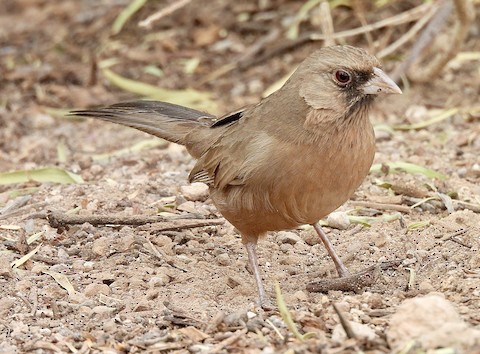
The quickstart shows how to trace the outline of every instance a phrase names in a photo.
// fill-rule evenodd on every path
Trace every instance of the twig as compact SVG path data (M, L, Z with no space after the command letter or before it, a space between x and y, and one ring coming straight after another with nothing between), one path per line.
M457 238L457 236L465 234L468 230L469 229L461 229L457 231L456 231L451 234L447 235L440 240L443 241L447 241L449 240L459 244L467 248L472 248L472 246L468 244Z
M454 205L455 209L461 208L462 209L467 209L472 211L476 213L480 213L480 205L459 200L452 200L452 201Z
M389 55L395 51L413 38L430 20L437 11L438 7L434 4L429 11L416 22L407 32L394 42L388 46L375 54L379 58L383 58ZM396 80L400 78L393 78Z
M106 215L70 215L52 211L48 211L45 213L36 215L37 217L46 218L49 222L51 227L58 228L63 226L83 224L84 223L89 223L94 226L103 225L129 225L136 226L161 222L170 222L173 220L198 218L197 214L190 217L185 215L172 218L167 218L155 215L151 216L130 216Z
M31 200L32 196L30 195L25 195L8 202L4 207L0 209L0 215L4 215L9 213L24 206Z
M144 230L149 231L153 233L157 233L165 231L170 231L187 229L201 227L220 225L224 224L225 220L223 219L197 219L199 220L177 219L179 220L167 221L153 224L149 227L141 228Z
M391 17L368 25L349 30L338 32L333 34L331 38L335 39L349 37L370 32L385 27L390 26L394 26L414 21L417 19L422 17L429 10L432 5L429 3L425 3L414 8ZM311 33L308 37L312 40L326 40L328 37L322 34L315 33Z
M357 337L356 336L349 322L345 317L338 307L335 303L332 303L333 307L339 318L340 322L340 323L346 334L349 339L354 339Z
M266 45L275 41L279 38L281 32L279 28L273 28L264 36L259 39L251 46L244 52L238 60L238 66L241 68L259 53L264 50Z
M408 282L406 286L406 291L411 290L415 284L416 274L415 270L412 268L404 268L409 271L409 278Z
M350 204L354 206L358 206L368 208L382 210L392 210L406 213L410 213L412 210L410 207L402 205L390 204L365 201L350 201Z
M227 346L231 345L236 342L239 338L245 335L248 331L246 328L244 329L236 331L233 335L232 335L228 337L213 347L211 351L208 352L212 353L217 353L221 351Z
M468 31L472 22L475 17L475 12L471 3L466 0L454 0L455 8L457 16L453 37L446 42L452 45L444 52L440 52L428 65L422 64L421 69L415 70L414 64L409 74L410 79L419 82L429 82L431 78L436 76L451 59L454 58L461 48L468 34Z
M401 261L395 260L397 261L385 262L375 265L374 265L362 271L346 277L329 279L321 279L321 280L309 283L306 288L308 292L320 292L325 293L331 290L350 291L357 292L366 287L373 285L377 279L380 272L382 270L399 265Z
M153 22L158 20L168 15L169 15L182 7L183 7L190 3L193 0L178 0L173 2L168 6L153 14L138 23L139 28L140 27L149 27Z
M10 211L2 215L0 215L0 220L6 219L10 217L21 215L26 213L32 210L33 209L45 206L48 203L44 202L37 202L39 203L34 203L27 206L23 206L18 209Z
M332 37L335 31L334 30L333 22L329 3L326 1L322 1L319 8L320 16L320 24L322 32L327 37L325 40L325 46L331 46L335 44L335 40Z

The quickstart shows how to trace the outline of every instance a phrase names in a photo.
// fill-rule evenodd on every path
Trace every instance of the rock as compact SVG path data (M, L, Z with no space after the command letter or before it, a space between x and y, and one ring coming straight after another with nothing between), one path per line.
M110 244L110 241L103 237L102 238L96 239L93 243L92 247L92 251L95 255L102 256L106 255L108 252Z
M203 183L199 183L198 182L185 186L181 186L180 189L181 193L185 198L186 199L192 201L204 201L208 198L209 194L209 189L207 185Z
M2 254L2 257L0 257L0 277L10 278L14 278L14 273L13 275L11 265L11 260L7 257Z
M372 293L368 296L367 301L367 302L370 308L373 309L379 309L384 307L383 298L383 296L377 293Z
M431 282L426 280L420 283L418 287L421 294L427 294L434 291L435 290Z
M285 243L293 245L299 242L303 241L302 238L293 232L287 231L280 231L282 232L278 232L276 237L278 241L278 243L282 244Z
M104 284L92 283L93 284L88 284L85 288L84 292L83 292L85 296L89 297L93 297L99 295L99 294L108 295L112 292L108 285Z
M231 264L231 261L229 255L226 253L221 253L216 257L217 263L223 266L227 266Z
M113 314L116 310L116 309L111 307L101 305L93 307L92 312L95 314L97 314L107 317Z
M398 308L397 312L391 317L389 327L386 333L388 342L395 353L400 350L413 340L417 341L421 348L425 350L447 347L451 347L460 350L467 348L480 347L480 330L470 327L467 323L463 321L453 305L442 296L436 293L432 293L423 297L419 297L405 300Z
M329 227L338 229L343 230L347 229L350 225L350 222L348 216L345 212L334 212L330 214L329 214L327 218L327 222Z
M296 291L293 296L298 300L296 301L308 301L308 296L304 291L298 290L300 291Z
M358 338L362 338L370 340L376 339L377 335L373 329L368 326L364 324L348 321L354 333ZM344 342L348 338L341 324L337 324L334 328L332 334L332 340L338 343Z
M160 287L165 285L169 283L170 282L170 278L167 274L163 273L155 276L150 279L148 284L149 284L150 287Z

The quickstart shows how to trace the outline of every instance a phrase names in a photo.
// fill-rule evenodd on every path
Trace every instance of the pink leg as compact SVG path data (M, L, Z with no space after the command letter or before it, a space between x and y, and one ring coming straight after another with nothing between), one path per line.
M254 274L255 279L259 297L260 307L268 303L266 294L264 288L260 273L256 251L256 242L247 242L245 246L246 246L249 262Z
M312 225L321 239L328 253L332 259L336 267L338 273L340 277L345 277L351 274L349 272L343 263L340 258L336 253L330 241L326 235L318 222L316 222L316 223Z

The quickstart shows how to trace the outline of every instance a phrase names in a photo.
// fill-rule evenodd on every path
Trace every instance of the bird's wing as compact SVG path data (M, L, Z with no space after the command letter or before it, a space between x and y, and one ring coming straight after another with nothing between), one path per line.
M221 118L211 125L211 132L217 131L216 138L203 152L190 174L190 182L202 182L216 188L223 188L228 185L238 185L243 184L244 176L244 166L249 154L249 145L247 140L254 139L253 135L246 131L246 125L241 123L244 119L245 109L242 109ZM240 132L242 136L241 140L239 137Z
M197 163L190 174L190 182L203 182L214 188L222 189L230 185L243 185L255 172L259 168L263 166L268 166L268 160L275 146L276 141L273 137L268 135L259 125L258 121L252 121L259 115L253 114L253 110L247 109L225 117L213 125L210 130L220 132L217 137L198 159Z

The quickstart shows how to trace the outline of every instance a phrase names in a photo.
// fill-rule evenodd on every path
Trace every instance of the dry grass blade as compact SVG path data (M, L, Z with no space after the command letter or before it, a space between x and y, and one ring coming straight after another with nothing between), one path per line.
M376 164L372 165L370 169L370 173L378 173L382 172L389 173L398 172L402 171L411 174L422 174L430 178L436 178L442 180L448 179L446 178L448 177L444 175L431 169L426 168L415 164L404 162L386 162L388 163Z
M112 157L126 155L134 152L138 152L142 150L157 147L166 147L169 143L165 140L158 138L151 139L146 139L136 143L132 146L114 151L109 153L99 154L93 155L92 158L95 161L101 161L106 160Z
M210 93L202 92L193 89L177 90L164 89L151 85L125 78L108 69L103 69L102 71L104 75L111 83L120 88L130 92L145 96L152 99L183 105L192 108L206 110L213 113L217 110L217 105L210 98Z
M74 290L73 286L65 275L63 274L52 271L45 271L42 273L49 275L62 287L67 291L69 295L71 295L75 294L75 290Z
M423 228L428 226L431 224L429 220L425 220L427 221L422 221L414 222L408 225L407 228L409 230L415 230Z
M460 112L460 108L452 108L450 109L444 110L439 113L433 117L425 121L413 124L409 124L394 126L393 129L398 130L415 130L422 129L427 127L445 120L451 117Z
M392 43L388 46L377 53L376 56L381 59L391 54L412 39L431 19L437 10L439 8L434 4L428 12L423 16L403 35L399 39Z
M295 16L293 21L286 33L286 37L291 40L297 39L299 34L299 27L301 23L308 17L308 12L324 0L307 0L302 6Z
M376 217L364 216L348 215L348 216L350 223L360 224L369 227L372 223L379 222L389 222L397 220L402 218L401 214L399 213L394 213L392 214L384 214L380 216Z
M11 265L12 268L17 268L29 260L34 254L38 252L38 251L42 245L43 244L39 244L37 247L25 255L18 259L12 262Z
M309 333L301 334L298 329L293 320L284 300L279 284L275 282L275 289L277 304L280 314L283 320L289 329L294 335L298 340L303 341L310 337L315 336L315 333Z
M162 18L169 15L182 7L183 7L190 3L193 0L177 0L176 2L172 2L170 5L155 13L138 23L139 27L149 27L153 22L157 21Z
M34 181L44 183L49 183L47 182L65 184L82 183L84 182L81 176L65 170L55 167L48 168L41 168L29 170L19 170L10 172L0 173L0 185L20 183L25 183L30 181Z
M338 307L335 303L332 303L333 307L339 318L340 322L340 323L346 334L349 339L353 339L357 337L356 336L350 324Z
M119 33L122 29L125 24L136 12L142 8L147 1L148 0L134 0L130 2L130 3L117 17L112 26L112 32L114 35Z

